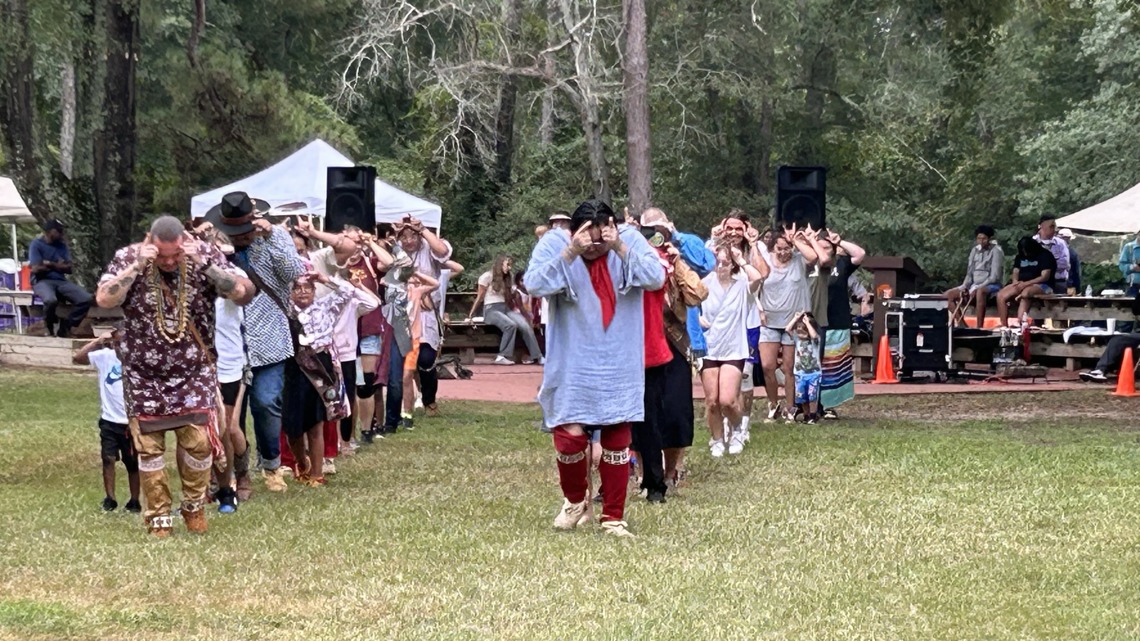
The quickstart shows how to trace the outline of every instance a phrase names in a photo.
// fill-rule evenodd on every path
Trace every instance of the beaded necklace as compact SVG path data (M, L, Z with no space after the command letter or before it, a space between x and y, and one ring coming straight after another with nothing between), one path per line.
M181 261L179 268L178 287L176 304L177 322L176 329L172 332L167 329L166 319L164 314L165 300L160 271L157 267L152 266L150 277L150 286L156 300L155 320L161 337L169 344L175 344L181 340L186 330L189 316L189 307L187 266L186 261Z

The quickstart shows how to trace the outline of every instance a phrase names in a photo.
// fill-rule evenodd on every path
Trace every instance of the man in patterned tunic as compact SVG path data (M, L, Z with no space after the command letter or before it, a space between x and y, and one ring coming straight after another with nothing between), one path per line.
M181 514L190 532L204 533L207 527L203 508L213 455L220 446L216 431L218 399L214 348L215 300L219 295L243 305L250 301L255 291L251 282L237 273L217 248L187 235L178 219L167 215L155 220L145 241L118 250L100 281L95 300L100 307L123 306L124 334L119 348L131 435L139 457L139 466L146 503L145 519L149 531L162 539L172 532L171 497L165 471L166 432L174 431L180 450L176 461L182 482Z

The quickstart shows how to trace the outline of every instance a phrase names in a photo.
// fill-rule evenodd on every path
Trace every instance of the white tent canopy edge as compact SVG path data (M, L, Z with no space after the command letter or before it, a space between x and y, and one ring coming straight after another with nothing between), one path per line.
M1140 230L1140 184L1107 200L1072 214L1060 218L1056 221L1058 226L1079 230L1107 233L1134 234Z
M306 202L312 215L324 217L328 167L354 167L352 160L321 139L315 139L297 151L262 171L232 183L195 196L191 199L191 215L195 218L203 216L209 209L218 204L226 193L243 190L252 197L263 199L274 207L296 202ZM378 179L375 186L375 219L377 223L397 223L406 215L414 216L427 226L439 229L442 217L441 208L435 204L402 191Z
M19 193L13 181L7 177L0 177L0 223L11 224L11 247L13 260L18 260L18 250L16 236L16 225L19 224L36 222Z

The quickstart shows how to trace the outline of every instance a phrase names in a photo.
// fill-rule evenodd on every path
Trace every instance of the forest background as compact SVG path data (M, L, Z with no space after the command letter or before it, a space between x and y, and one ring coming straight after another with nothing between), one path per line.
M138 239L149 220L162 212L186 216L191 195L255 172L318 136L378 171L383 180L442 205L445 232L473 278L501 251L526 261L536 223L594 193L612 199L616 207L659 205L685 230L703 234L733 206L765 221L775 202L774 168L784 164L828 167L828 224L877 255L911 255L930 273L932 289L960 280L976 224L993 224L1008 256L1042 213L1064 215L1114 195L1140 182L1140 10L1132 0L250 0L0 0L0 173L13 177L35 216L68 221L82 277L89 285L115 248ZM1111 282L1114 266L1089 267L1086 281Z

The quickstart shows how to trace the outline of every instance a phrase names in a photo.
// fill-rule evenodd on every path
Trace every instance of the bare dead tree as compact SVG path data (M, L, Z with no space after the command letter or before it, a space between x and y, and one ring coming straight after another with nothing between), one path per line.
M624 88L623 102L625 107L627 165L629 196L629 213L636 217L652 205L652 180L650 116L648 96L648 78L649 66L647 46L647 32L645 0L623 0L623 9L625 29Z
M467 153L479 154L486 165L496 166L496 126L501 115L503 79L532 80L521 97L533 103L548 97L552 117L554 92L566 98L578 114L585 134L592 184L598 198L611 199L609 172L603 141L603 105L613 102L621 88L614 64L604 59L603 51L616 43L620 29L620 16L599 13L596 0L549 0L549 4L536 7L534 2L519 6L529 11L543 10L551 30L544 43L519 43L510 30L511 15L500 3L487 0L441 0L413 3L403 0L365 0L362 22L358 30L339 44L338 51L344 61L338 98L349 108L362 97L364 86L377 82L401 80L419 92L444 117L436 136L434 155L458 171L464 167ZM447 32L447 42L436 35Z

